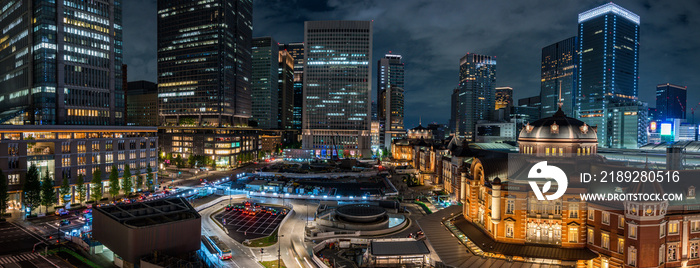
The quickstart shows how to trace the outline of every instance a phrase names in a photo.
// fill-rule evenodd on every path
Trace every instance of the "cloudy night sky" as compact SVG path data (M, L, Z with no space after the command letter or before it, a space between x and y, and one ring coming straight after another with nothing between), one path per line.
M542 47L576 35L577 14L600 5L607 1L549 1L531 0L510 1L408 0L348 1L255 0L254 5L254 36L271 36L281 43L303 41L303 22L309 20L374 20L373 73L376 77L376 61L386 53L402 54L405 64L405 99L406 127L410 128L418 124L419 116L426 122L448 123L451 90L458 84L459 59L468 52L497 56L497 85L514 87L514 100L540 94L540 60ZM641 16L639 98L655 107L655 86L660 83L672 83L688 86L688 111L700 102L700 77L697 65L700 61L700 36L693 29L700 27L700 1L620 0L615 3ZM128 69L128 79L156 81L156 0L123 0L124 36L124 56ZM373 99L376 95L376 78L373 78Z

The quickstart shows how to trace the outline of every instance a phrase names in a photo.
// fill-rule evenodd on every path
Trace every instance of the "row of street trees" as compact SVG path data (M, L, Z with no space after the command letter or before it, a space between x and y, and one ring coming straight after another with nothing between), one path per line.
M40 206L45 206L47 212L49 207L58 203L55 192L53 179L50 177L48 171L40 180L38 168L34 165L31 165L27 172L23 187L24 199L24 204L32 210ZM113 199L122 191L126 197L135 189L143 189L144 185L144 178L138 170L133 176L128 164L125 168L121 185L119 181L118 167L113 166L109 178L109 193ZM85 202L87 195L87 187L91 187L91 200L97 202L103 197L102 177L102 173L100 169L96 169L93 174L93 178L90 185L86 185L83 174L79 174L76 183L75 189L77 194L76 199L79 203ZM0 215L4 215L9 199L7 192L7 178L0 169ZM59 189L59 194L61 198L68 198L71 193L71 190L68 179L62 178L62 183ZM152 167L148 164L145 185L145 190L152 190L154 186L154 179Z

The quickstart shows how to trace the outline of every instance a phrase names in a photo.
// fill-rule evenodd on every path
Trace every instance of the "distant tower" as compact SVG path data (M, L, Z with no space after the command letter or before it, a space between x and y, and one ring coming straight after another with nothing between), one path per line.
M251 85L252 91L252 120L257 121L259 127L265 129L274 129L278 127L279 85L279 47L276 41L270 37L253 38L252 75Z
M577 37L574 36L542 48L541 69L541 87L540 91L541 109L541 118L550 117L557 111L558 107L557 102L558 91L561 87L562 94L561 97L564 103L563 108L564 113L570 116L574 116L577 76L577 67L576 62L578 58L576 51L576 43Z
M377 87L377 107L380 129L379 138L380 142L379 147L389 149L391 146L391 140L398 137L405 135L404 122L404 65L401 55L387 54L378 61L377 78L378 76Z
M687 91L687 87L668 83L666 84L659 84L656 88L656 106L658 119L662 120L679 119L686 119Z
M494 90L496 82L496 60L494 56L488 56L468 53L460 59L460 66L459 77L460 81L459 88L459 120L457 123L460 136L463 136L469 140L473 141L476 123L480 120L490 120L494 107Z
M301 130L302 128L303 83L304 65L304 43L289 43L289 44L280 44L280 50L285 50L294 58L294 73L293 77L294 85L293 115L292 126L293 129Z

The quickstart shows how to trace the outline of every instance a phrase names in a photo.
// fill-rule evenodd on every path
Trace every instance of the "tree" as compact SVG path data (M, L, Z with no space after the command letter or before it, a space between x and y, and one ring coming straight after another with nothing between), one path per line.
M102 181L102 176L101 171L99 168L93 172L93 177L91 181L92 186L91 191L91 199L96 202L100 200L101 199L103 194Z
M56 204L57 200L56 199L56 194L54 188L54 182L51 178L49 174L48 169L41 183L41 205L45 206L46 208L47 213L48 211L48 207L52 205Z
M147 167L146 183L146 187L148 190L149 191L153 190L154 183L153 176L152 172L153 172L150 162Z
M110 190L109 188L109 193L112 199L113 201L118 194L119 194L120 190L118 171L117 166L113 166L109 177L109 184Z
M76 189L78 202L81 203L85 201L86 195L86 189L85 185L84 178L83 174L79 174L76 183ZM93 172L93 177L95 173L96 172Z
M36 166L33 163L28 170L25 179L25 183L23 187L24 197L24 204L32 210L39 206L41 203L41 183L39 179L39 174Z
M130 171L130 166L127 164L123 173L122 185L121 186L122 190L124 194L126 198L132 191L133 184L132 181L132 175Z
M64 200L66 195L70 194L70 190L69 180L63 176L62 177L62 182L61 186L59 190L60 198L62 200Z
M134 188L138 190L143 188L143 184L144 180L142 175L140 173L140 169L138 169L137 168L135 177L136 177Z
M175 163L178 170L184 167L184 162L181 155L179 153L176 159L175 158Z
M9 196L7 192L8 188L8 183L7 178L0 168L0 219L2 219L4 214L5 214L7 205L9 201Z
M197 161L197 159L195 155L191 154L188 158L187 162L190 167L194 167Z

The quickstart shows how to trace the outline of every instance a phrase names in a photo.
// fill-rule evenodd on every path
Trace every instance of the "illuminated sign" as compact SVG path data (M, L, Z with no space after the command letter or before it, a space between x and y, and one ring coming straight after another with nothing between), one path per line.
M660 134L663 135L672 135L672 124L668 123L661 123L661 129Z
M653 121L650 124L650 130L652 131L656 131L657 129L657 123Z

